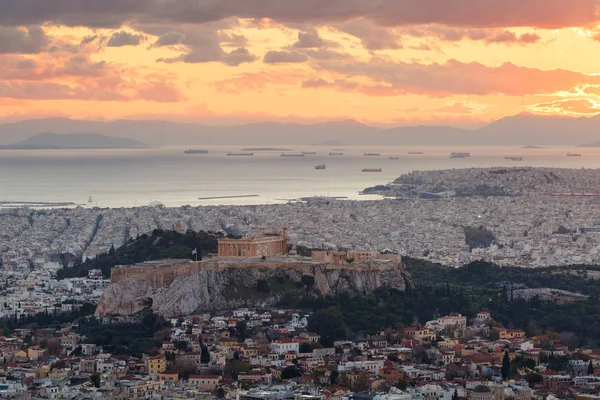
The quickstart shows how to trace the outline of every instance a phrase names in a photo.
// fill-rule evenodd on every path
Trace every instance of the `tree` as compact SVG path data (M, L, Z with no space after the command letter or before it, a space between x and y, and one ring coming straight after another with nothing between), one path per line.
M188 343L184 341L175 341L174 344L175 348L180 351L186 352L188 349Z
M281 379L284 380L293 379L301 376L301 374L300 370L296 367L287 367L282 371L281 375Z
M510 367L511 369L510 363L510 359L509 355L508 350L505 350L502 362L501 372L503 380L507 379L510 373Z
M310 353L312 350L310 344L306 342L304 342L299 345L299 352L302 353Z
M221 387L220 386L217 390L216 396L218 399L222 399L225 398L225 392L223 388Z
M590 375L594 375L594 367L592 361L590 360L588 364L587 374Z
M210 362L210 353L207 347L208 346L203 345L201 348L201 363L206 364Z
M339 374L339 372L335 370L333 371L331 371L330 377L330 381L331 385L336 385L338 380Z
M309 320L308 329L309 331L318 333L321 337L321 341L324 346L332 346L334 341L345 337L345 327L342 314L339 307L330 307L318 311L313 314Z
M270 286L267 280L263 279L259 279L257 282L257 289L259 292L268 293L270 292Z
M240 341L244 341L249 335L249 331L245 320L238 320L236 324L236 329L238 333Z
M455 389L454 394L453 392L451 400L459 400L459 397L457 389Z
M101 375L99 374L94 374L90 376L90 380L94 387L96 388L100 388L101 380Z

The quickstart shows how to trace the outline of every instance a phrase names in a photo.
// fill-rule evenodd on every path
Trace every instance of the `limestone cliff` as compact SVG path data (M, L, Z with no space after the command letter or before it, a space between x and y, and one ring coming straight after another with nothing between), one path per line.
M100 316L133 314L148 308L165 317L181 316L243 306L249 307L275 305L285 295L301 296L308 291L325 295L347 292L367 293L381 287L403 290L410 284L410 279L400 263L379 263L338 266L306 262L274 261L257 260L251 261L221 261L199 263L175 261L112 269L111 284L105 291L100 299L96 314Z

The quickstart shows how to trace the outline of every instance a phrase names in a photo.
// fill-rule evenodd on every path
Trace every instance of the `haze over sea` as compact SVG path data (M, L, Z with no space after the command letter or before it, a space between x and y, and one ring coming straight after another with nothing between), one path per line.
M431 170L455 168L528 166L566 168L600 168L600 148L555 147L539 149L524 149L516 147L411 147L390 147L382 148L344 147L344 156L329 156L330 147L291 148L282 146L288 152L316 151L318 155L307 155L303 157L280 157L281 151L262 152L256 151L254 157L227 157L226 152L239 151L239 147L205 147L210 153L203 155L183 155L186 148L170 147L149 149L97 150L62 150L0 151L0 202L7 206L6 202L73 203L87 207L129 207L147 205L158 201L168 207L214 205L234 205L279 203L307 196L335 196L353 199L371 200L381 198L377 196L360 196L358 192L367 187L390 182L402 174L417 170ZM449 159L451 151L470 152L472 157L463 159ZM362 168L382 168L382 173L364 173ZM523 161L504 160L505 156L523 156ZM257 195L252 197L218 199L214 197ZM364 157L365 152L381 153L381 157ZM314 170L316 164L326 164L327 170ZM582 157L567 157L567 152L582 153ZM423 151L424 155L408 155L408 151ZM388 156L398 156L399 160L390 160ZM94 200L88 204L89 195ZM209 201L198 199L212 197Z

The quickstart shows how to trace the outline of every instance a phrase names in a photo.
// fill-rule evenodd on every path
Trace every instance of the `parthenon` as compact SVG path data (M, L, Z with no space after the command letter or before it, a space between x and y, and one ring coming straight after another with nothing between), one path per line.
M250 258L277 255L284 255L287 251L286 246L287 248L286 238L283 236L261 236L257 237L249 237L241 239L222 238L218 240L218 257L245 257Z

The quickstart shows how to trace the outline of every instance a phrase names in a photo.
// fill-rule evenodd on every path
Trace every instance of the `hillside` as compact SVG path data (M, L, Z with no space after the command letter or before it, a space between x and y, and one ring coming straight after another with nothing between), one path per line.
M188 231L184 234L173 231L154 230L150 235L143 235L129 242L117 249L112 249L108 252L102 254L95 258L80 262L71 267L62 268L58 272L58 279L87 276L88 272L93 269L100 269L106 278L110 277L110 270L117 265L128 265L142 262L169 258L180 259L196 259L192 254L192 249L198 249L198 258L201 259L204 255L217 252L217 239L222 235L213 233Z
M42 133L32 137L3 147L10 149L88 149L117 148L142 148L149 146L133 139L123 138L119 138L98 134L66 134Z

